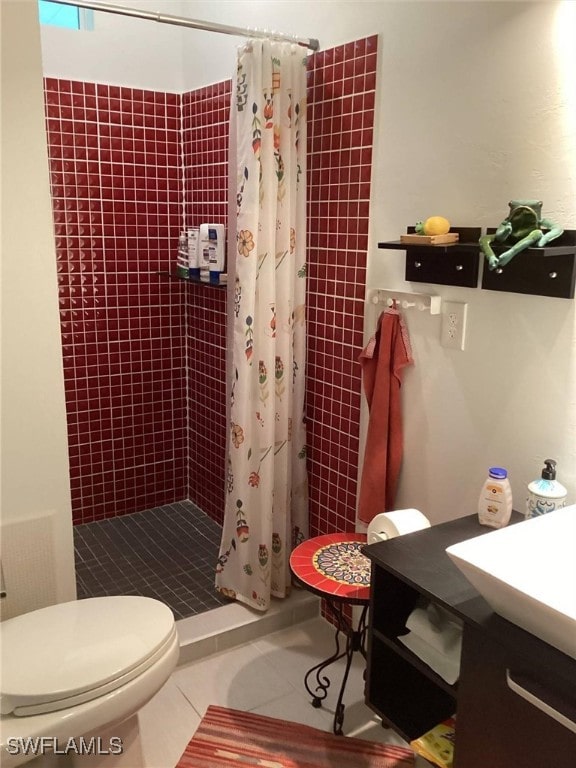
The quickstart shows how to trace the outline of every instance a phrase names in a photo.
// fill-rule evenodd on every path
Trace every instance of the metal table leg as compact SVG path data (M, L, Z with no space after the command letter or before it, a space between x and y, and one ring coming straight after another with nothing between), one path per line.
M312 705L316 708L322 707L322 702L326 699L331 682L329 678L323 674L325 669L333 663L346 656L346 666L339 693L336 706L333 726L333 730L336 735L342 735L342 729L344 718L344 710L343 697L351 665L354 652L359 652L366 658L365 640L367 628L366 619L368 604L363 607L357 629L353 629L352 625L344 615L342 603L337 603L325 598L336 620L335 645L335 652L327 659L309 669L304 678L305 687L312 698ZM346 640L344 651L340 649L340 636L341 632L345 636ZM310 688L309 679L314 674L316 684L314 688Z

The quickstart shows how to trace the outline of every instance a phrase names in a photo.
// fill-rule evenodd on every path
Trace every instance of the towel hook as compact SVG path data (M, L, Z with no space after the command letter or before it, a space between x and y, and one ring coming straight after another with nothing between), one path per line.
M398 291L394 291L387 289L372 289L369 294L369 300L374 304L385 303L387 306L396 308L399 304L404 309L415 307L420 311L429 310L432 315L440 314L441 305L441 296L435 295Z

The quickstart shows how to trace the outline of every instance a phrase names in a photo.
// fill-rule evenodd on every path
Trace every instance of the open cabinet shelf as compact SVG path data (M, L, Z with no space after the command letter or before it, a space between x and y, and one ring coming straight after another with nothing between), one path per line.
M375 628L374 631L374 637L381 643L389 648L399 657L403 659L414 668L426 677L436 686L441 689L451 697L451 699L455 699L457 694L457 685L451 685L438 674L407 647L401 643L398 637L390 637Z

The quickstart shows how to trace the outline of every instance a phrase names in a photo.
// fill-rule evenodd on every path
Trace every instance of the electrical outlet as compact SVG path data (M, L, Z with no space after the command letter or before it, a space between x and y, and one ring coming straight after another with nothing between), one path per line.
M467 303L444 301L442 305L441 345L447 348L465 350L465 339L467 308Z

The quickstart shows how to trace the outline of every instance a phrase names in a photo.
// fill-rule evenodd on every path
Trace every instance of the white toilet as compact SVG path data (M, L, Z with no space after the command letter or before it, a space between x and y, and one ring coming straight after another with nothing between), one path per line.
M177 664L179 644L173 613L166 605L155 599L133 596L117 596L86 599L54 605L7 620L0 624L1 673L0 684L0 764L5 768L35 761L32 766L81 765L136 768L142 762L137 712L164 684Z

